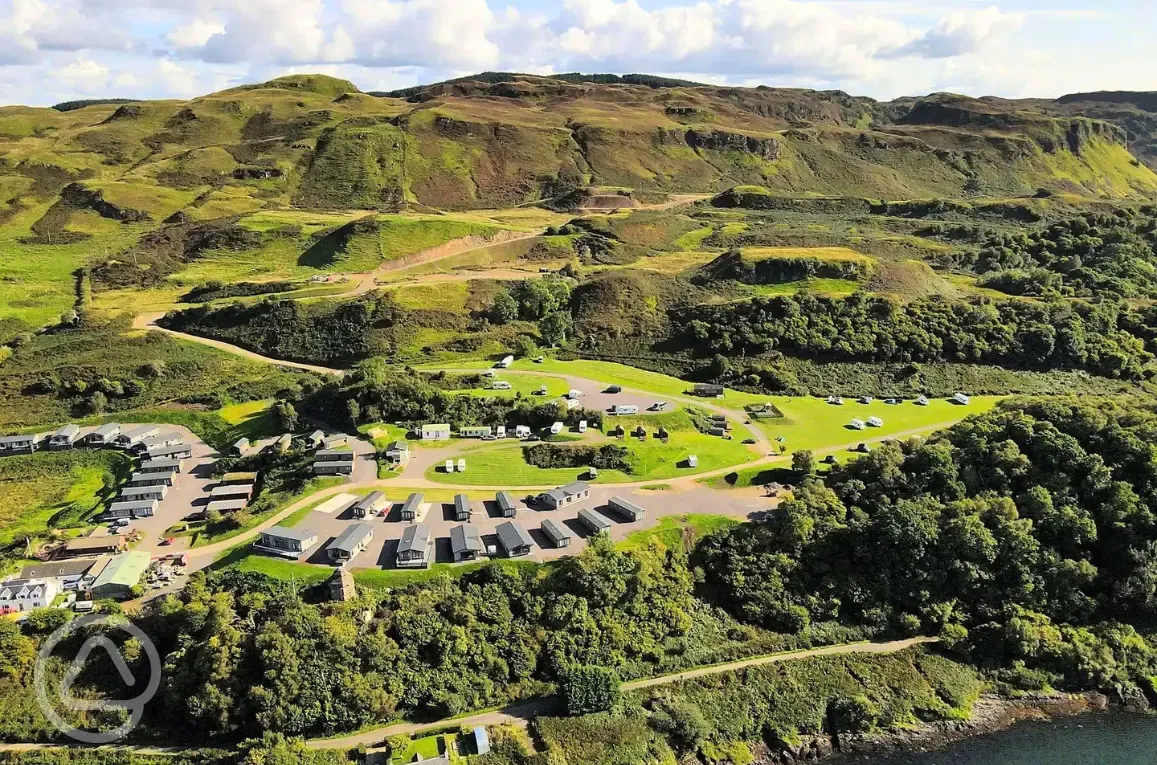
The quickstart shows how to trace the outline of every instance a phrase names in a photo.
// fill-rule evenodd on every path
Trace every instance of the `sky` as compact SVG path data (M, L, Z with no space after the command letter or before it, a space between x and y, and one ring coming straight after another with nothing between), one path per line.
M45 106L65 100L96 97L185 98L286 74L319 72L349 79L362 90L388 90L484 71L653 73L710 83L836 89L881 100L940 91L1011 97L1051 97L1086 90L1157 90L1157 8L1154 0L671 0L0 0L0 103Z

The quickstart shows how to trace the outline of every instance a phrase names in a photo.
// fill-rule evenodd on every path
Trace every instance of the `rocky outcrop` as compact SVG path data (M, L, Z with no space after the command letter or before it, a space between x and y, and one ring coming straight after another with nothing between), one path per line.
M774 161L779 158L780 145L779 141L771 137L764 138L715 130L705 131L690 129L685 132L685 140L688 146L697 150L717 150L738 151L753 154L767 161Z
M61 191L61 201L74 209L91 209L106 218L127 222L147 221L151 219L147 213L130 208L119 207L105 200L101 191L86 188L78 183L71 183Z

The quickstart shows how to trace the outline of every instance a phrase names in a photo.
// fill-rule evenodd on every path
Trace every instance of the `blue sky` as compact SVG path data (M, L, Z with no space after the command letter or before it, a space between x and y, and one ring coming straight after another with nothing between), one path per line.
M726 84L832 88L882 99L946 90L974 95L1054 97L1068 92L1097 89L1157 90L1157 13L1148 0L763 0L0 0L0 103L47 105L66 99L96 97L183 98L287 73L322 72L348 78L364 90L396 88L486 70L536 72L646 72Z

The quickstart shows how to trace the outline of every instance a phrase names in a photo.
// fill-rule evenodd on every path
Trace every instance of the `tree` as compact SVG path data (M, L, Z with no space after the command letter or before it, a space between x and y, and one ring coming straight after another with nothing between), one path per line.
M799 450L792 453L792 469L801 476L806 476L815 474L817 466L816 460L811 450Z
M545 316L538 323L539 332L545 342L553 346L563 344L574 329L570 314L562 311L556 311Z
M298 427L299 417L295 407L290 402L284 401L278 401L273 408L273 415L277 428L284 432L291 433L295 431Z
M500 291L495 297L490 309L488 313L488 317L493 324L500 325L506 324L517 319L519 312L519 303L506 291Z
M96 414L105 411L108 405L108 400L106 395L100 391L95 391L85 400L85 408L88 413Z
M593 665L579 665L569 668L564 674L562 680L562 689L569 715L579 715L611 710L617 703L621 695L619 678L616 672L610 668Z
M517 356L524 358L528 358L537 354L538 349L536 344L531 336L525 335L518 335L514 340L512 346L512 352Z
M361 414L360 407L357 400L352 398L347 401L347 414L350 422L355 429L356 429Z

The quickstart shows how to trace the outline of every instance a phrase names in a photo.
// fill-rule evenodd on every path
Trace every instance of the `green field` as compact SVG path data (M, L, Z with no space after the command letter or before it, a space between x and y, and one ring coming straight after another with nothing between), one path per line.
M78 450L66 452L40 452L35 454L0 458L0 547L5 547L27 536L42 537L51 529L70 528L84 528L112 494L117 482L126 478L131 466L131 460L120 452Z
M656 540L668 548L689 551L694 542L706 535L728 528L740 522L732 517L706 514L689 514L681 516L666 516L660 519L658 525L652 528L633 532L617 545L620 549L631 550L645 548Z

